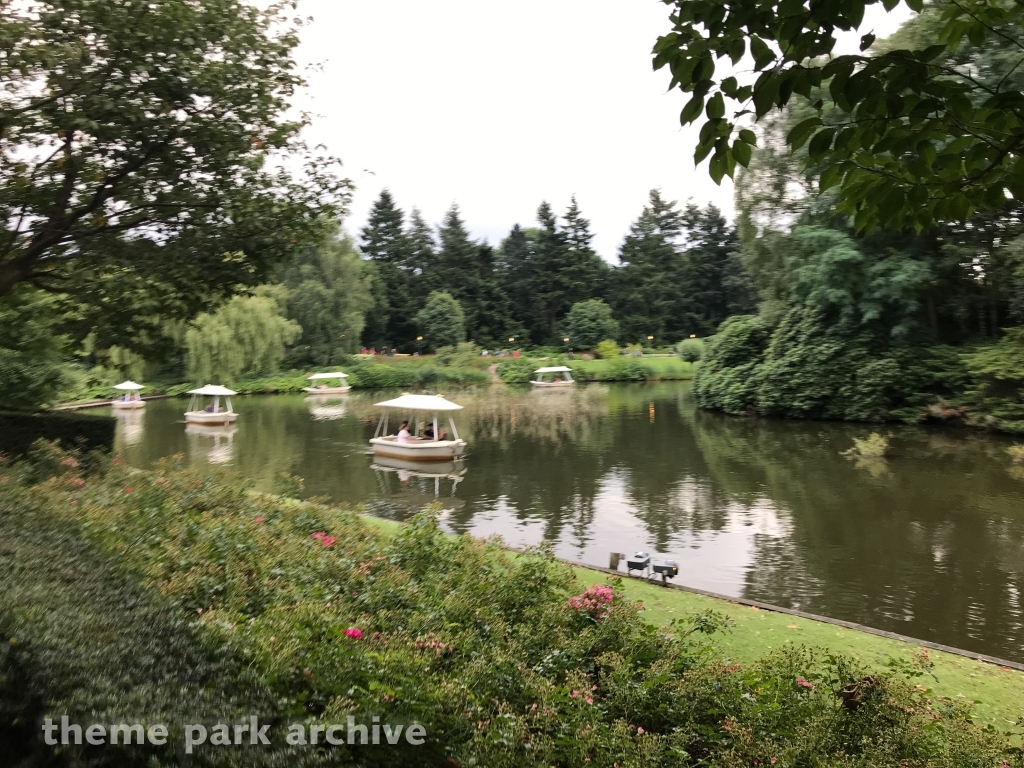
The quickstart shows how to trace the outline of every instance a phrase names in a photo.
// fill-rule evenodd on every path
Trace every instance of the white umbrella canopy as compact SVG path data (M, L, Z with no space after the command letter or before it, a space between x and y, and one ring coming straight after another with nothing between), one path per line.
M348 374L341 372L332 372L330 373L317 373L309 376L307 380L337 379L338 378L347 378Z
M189 394L211 396L232 396L238 393L220 385L206 385L201 388L189 391Z
M141 390L144 386L128 379L127 381L114 385L113 388L117 390L128 391L134 391Z
M436 411L453 411L460 410L464 407L449 401L442 396L404 394L399 397L391 400L375 403L377 407L411 410Z
M542 373L565 372L571 372L571 368L564 366L554 366L552 367L544 367L536 369L535 373Z

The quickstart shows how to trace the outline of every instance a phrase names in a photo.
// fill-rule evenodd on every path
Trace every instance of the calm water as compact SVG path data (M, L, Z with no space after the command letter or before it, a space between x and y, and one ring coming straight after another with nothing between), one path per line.
M185 400L152 401L143 413L120 416L119 449L131 463L145 467L161 457L181 451L193 464L230 466L270 491L283 471L304 477L306 493L366 505L373 514L401 519L437 497L445 503L444 523L450 530L483 535L498 533L515 546L549 539L560 556L607 567L610 553L643 549L672 556L680 563L680 583L853 621L1024 662L1024 471L1013 469L1001 438L920 428L887 428L893 449L888 460L860 464L839 454L872 430L866 426L744 420L696 411L686 384L582 386L576 392L536 392L502 389L449 395L467 408L457 416L458 431L470 443L463 464L424 469L442 476L430 477L378 465L366 451L378 417L372 403L386 398L381 393L355 394L321 403L296 395L236 398L239 421L233 434L189 434L181 421Z

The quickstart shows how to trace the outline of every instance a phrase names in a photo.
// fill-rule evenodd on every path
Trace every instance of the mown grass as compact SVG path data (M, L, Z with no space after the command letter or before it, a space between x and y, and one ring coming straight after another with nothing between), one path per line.
M653 372L656 378L662 380L687 380L692 378L694 373L694 364L684 361L677 357L644 357L633 358L643 366ZM602 381L616 380L610 377L614 374L613 360L603 360L575 361L569 363L574 371L578 370L586 372L589 378Z

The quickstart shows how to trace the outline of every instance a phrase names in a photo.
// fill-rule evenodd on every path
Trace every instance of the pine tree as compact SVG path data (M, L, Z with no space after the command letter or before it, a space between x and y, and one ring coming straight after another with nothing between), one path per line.
M729 225L718 209L711 204L702 210L690 202L682 215L686 245L685 258L685 282L693 310L703 321L700 328L693 331L703 335L713 333L720 323L733 314L747 314L755 308L756 294L737 254L739 244L735 228Z
M572 286L573 295L572 302L603 296L608 272L608 266L593 249L591 245L594 236L590 229L590 222L582 216L574 195L565 216L564 232L568 258L565 277L565 282Z
M497 254L496 272L501 291L509 300L511 307L511 318L520 331L511 335L516 337L518 342L524 344L542 337L537 330L538 322L542 320L534 288L536 280L536 265L534 261L534 247L538 234L536 230L525 230L516 224L502 242Z
M556 217L547 202L543 202L538 209L537 216L540 225L535 244L534 260L535 264L535 278L532 288L536 295L543 321L543 329L536 329L544 335L534 340L549 344L557 343L557 324L568 311L572 302L571 276L567 270L571 263L566 234L558 225Z
M629 342L645 341L648 335L654 335L656 343L675 342L699 329L693 327L698 320L690 305L685 262L679 243L683 227L683 219L674 202L665 201L657 189L650 191L648 203L624 240L619 257L621 265L615 272L610 291L613 305L622 328L622 339Z
M414 312L411 299L412 283L409 266L411 247L403 226L404 214L395 204L392 196L386 188L372 207L367 224L362 231L360 244L363 254L375 263L374 305L370 313L376 322L367 325L364 335L365 343L376 346L410 345L415 338Z

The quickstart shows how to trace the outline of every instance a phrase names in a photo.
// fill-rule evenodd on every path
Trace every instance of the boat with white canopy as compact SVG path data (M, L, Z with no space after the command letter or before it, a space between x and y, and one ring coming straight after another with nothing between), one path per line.
M374 455L419 462L426 461L449 461L462 455L466 444L458 435L452 415L454 411L461 410L462 406L449 401L442 396L404 394L397 398L374 404L385 411L370 442ZM432 414L432 420L426 424L422 434L418 430L419 416L424 413ZM451 432L450 437L439 423L439 414L447 414ZM404 430L399 427L404 423L408 425Z
M205 425L225 425L234 423L237 418L237 414L233 412L230 397L236 395L236 392L219 385L207 385L198 389L188 392L192 397L185 415L186 423ZM212 401L202 408L202 400L207 397L211 397ZM220 400L225 397L225 406L221 407Z
M532 386L539 388L560 388L573 386L576 382L572 379L571 372L571 368L564 366L541 367L535 371L536 379L530 382Z
M121 393L120 396L111 401L111 406L116 409L135 409L145 407L145 402L141 397L140 391L145 387L130 380L128 380L112 387Z
M338 382L336 386L331 386L325 383L305 388L304 391L311 394L323 395L348 393L351 388L345 381L349 374L341 372L329 372L327 373L317 373L307 377L309 381L320 382L335 380Z

